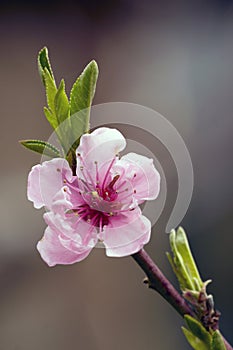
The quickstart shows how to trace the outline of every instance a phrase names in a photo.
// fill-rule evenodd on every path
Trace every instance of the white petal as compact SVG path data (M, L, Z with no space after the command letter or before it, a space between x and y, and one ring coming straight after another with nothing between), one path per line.
M111 221L111 225L107 225L103 236L104 238L104 244L106 248L106 252L107 256L117 257L121 257L131 255L137 252L142 248L144 244L148 243L151 233L151 224L149 220L145 217L141 215L129 214L120 217L116 217Z
M63 179L72 180L72 172L67 161L62 158L56 158L49 161L43 163L32 168L28 178L28 199L34 202L34 206L38 208L44 205L50 210L53 199L56 194L64 185Z
M60 242L58 233L47 226L44 236L41 241L38 241L37 248L43 260L50 266L54 266L57 264L72 264L78 262L82 260L90 254L91 248L87 247L82 249L81 248L79 252L77 249L71 250L73 249L68 249Z
M77 174L80 174L80 166L84 165L84 167L88 168L89 172L93 173L95 170L95 162L97 162L100 166L107 163L116 157L116 155L126 147L126 141L124 137L118 130L104 127L95 130L90 134L84 134L81 138L79 147L77 149L77 154L80 154L83 160L83 161L77 156Z
M126 178L130 181L135 191L134 198L141 202L145 200L151 200L156 199L159 193L160 189L160 175L156 169L153 163L153 159L148 158L144 156L133 153L129 153L116 162L116 166L125 168L125 174Z

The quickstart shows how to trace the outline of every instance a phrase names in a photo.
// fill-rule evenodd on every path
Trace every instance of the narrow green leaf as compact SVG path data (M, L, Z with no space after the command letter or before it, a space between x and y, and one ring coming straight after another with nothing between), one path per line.
M44 73L45 68L47 69L54 81L54 78L51 66L48 55L48 51L47 47L43 47L45 48L41 49L38 55L38 67L39 73L41 77L42 81L44 84L45 86Z
M46 155L50 157L61 157L60 151L54 146L47 142L39 140L21 140L23 141L19 141L22 145L28 149L38 153Z
M175 266L175 270L174 271L178 279L180 286L181 290L183 291L187 289L192 290L194 289L194 285L192 280L187 270L182 256L178 250L177 248L176 241L176 231L172 230L169 237L170 239L170 244L173 254L173 261L174 265L171 267Z
M69 102L67 96L65 92L65 84L64 79L62 79L54 99L55 111L57 119L59 125L65 120L69 117L69 108L70 110Z
M51 76L47 68L45 68L44 73L45 84L47 101L48 106L52 113L55 113L55 102L54 104L55 97L57 93L57 88L55 82Z
M200 340L202 341L210 347L211 343L211 337L210 333L206 330L200 322L194 318L188 315L185 315L184 318L189 329L193 334L195 336Z
M216 330L213 335L212 337L211 350L226 350L226 348L224 342L220 333L218 330Z
M169 252L166 252L166 255L173 270L176 275L177 271L171 255Z
M47 100L48 108L46 107L44 108L44 112L46 117L53 129L56 129L58 125L59 125L57 120L55 108L55 104L54 100L57 93L57 89L56 85L51 66L48 55L48 51L46 47L45 47L39 52L38 57L38 67L39 73L41 77L46 90L46 96Z
M54 130L58 127L59 124L56 113L55 101L56 93L57 95L57 90L55 82L46 67L43 74L44 78L46 91L46 95L48 107L44 107L44 112L47 119Z
M176 238L175 238L177 250L178 250L182 257L187 270L191 278L195 280L194 287L196 284L196 289L200 291L203 285L203 283L200 277L199 273L192 255L185 231L180 227L179 227L176 233Z
M53 113L46 107L44 107L44 113L48 121L53 128L54 130L58 127L58 123L57 119Z
M184 327L182 327L182 330L187 340L192 347L193 349L198 350L210 350L210 349L209 345L205 344L204 342L194 335L187 329Z
M77 135L81 135L89 131L90 125L89 121L90 117L90 109L95 92L98 75L98 68L97 64L94 60L89 63L73 85L70 95L70 102L71 110L70 112L71 116L78 112L82 111L81 116L77 121L75 117L71 119L72 127Z

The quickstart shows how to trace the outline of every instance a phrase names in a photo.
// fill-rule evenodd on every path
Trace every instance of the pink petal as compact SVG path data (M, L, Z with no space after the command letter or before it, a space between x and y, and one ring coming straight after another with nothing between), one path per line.
M68 249L62 245L56 232L51 229L52 228L47 227L44 236L41 241L38 241L37 248L43 260L50 266L54 266L57 264L72 264L78 262L82 260L88 256L91 250L90 248L83 249L79 252Z
M70 200L70 192L66 185L62 187L62 188L58 190L58 192L54 195L53 200L51 204L51 209L54 213L58 213L57 212L61 214L65 213L67 210L72 208L72 204Z
M113 257L121 257L130 255L135 253L142 249L143 245L149 242L151 231L151 224L149 220L145 217L141 215L135 214L131 214L134 212L130 212L125 215L117 216L111 218L111 224L104 228L104 244L106 248L106 255Z
M57 234L70 233L71 235L73 234L72 221L70 220L65 219L65 215L61 215L60 213L55 213L51 211L50 212L46 212L43 216L45 221L50 228L55 231L59 233Z
M45 221L50 228L55 231L64 238L70 239L79 247L83 246L87 247L92 248L94 247L97 241L97 230L95 226L93 226L85 221L74 215L70 217L66 217L65 215L60 215L59 213L47 212L44 216Z
M133 153L129 153L116 162L116 168L123 167L125 170L125 177L131 182L132 186L135 191L134 198L138 200L139 204L145 200L151 200L156 199L159 193L160 189L160 175L156 169L153 163L153 159L150 159L144 156Z
M42 198L39 183L41 165L39 164L34 166L33 166L30 172L28 177L27 196L28 199L33 202L35 208L39 209L39 208L43 207L44 203L43 199Z
M95 130L90 134L84 134L81 138L79 147L77 149L77 154L81 154L81 155L85 162L84 166L88 168L90 172L95 169L95 161L100 165L108 162L113 159L116 155L126 147L126 141L124 137L118 130L104 127ZM81 173L80 172L79 166L84 164L80 161L78 156L77 158L77 174Z
M56 158L45 162L32 168L28 178L28 199L34 202L34 207L39 208L45 205L49 210L52 203L53 198L58 191L64 186L63 180L66 179L72 182L72 172L67 161L62 158Z

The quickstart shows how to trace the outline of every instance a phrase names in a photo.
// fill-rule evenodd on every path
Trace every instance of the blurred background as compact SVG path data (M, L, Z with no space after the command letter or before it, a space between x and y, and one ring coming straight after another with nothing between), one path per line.
M50 51L50 56L57 80L65 78L68 91L86 64L93 58L98 62L100 71L95 103L115 101L133 102L155 109L173 123L183 138L190 152L194 168L195 184L192 202L182 224L187 230L193 251L204 279L213 279L208 291L214 294L216 306L222 313L221 326L223 334L233 343L233 308L232 304L233 286L233 246L232 223L233 211L232 160L233 140L232 136L233 126L233 1L228 0L152 1L127 0L63 1L42 0L34 3L30 1L0 1L0 34L1 141L0 253L0 350L52 350L75 349L95 350L190 349L180 330L183 321L160 296L149 290L142 284L143 274L132 258L114 259L107 258L103 249L95 249L86 260L78 264L48 268L40 258L35 248L36 243L42 236L45 225L42 218L43 210L36 211L26 199L27 174L33 165L39 162L40 156L25 150L18 143L19 139L33 138L47 140L52 131L43 114L45 102L44 90L38 74L36 60L39 49L46 45ZM154 230L152 239L146 248L167 276L177 285L165 256L169 247L165 227L170 209L168 204ZM171 193L177 193L177 176L173 163L168 159L160 159L168 165L166 169Z

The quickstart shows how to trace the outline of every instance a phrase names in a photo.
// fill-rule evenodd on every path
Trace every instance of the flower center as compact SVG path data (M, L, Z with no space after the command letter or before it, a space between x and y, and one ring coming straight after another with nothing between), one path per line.
M112 168L118 156L115 156L109 163L105 171L103 171L103 168L99 170L97 161L94 162L95 166L95 171L93 172L89 169L85 161L79 152L78 154L79 160L78 166L81 171L81 177L77 178L77 183L67 183L70 189L75 191L81 203L73 207L73 209L67 211L66 215L73 215L77 216L76 224L82 219L91 225L91 227L98 227L101 232L104 225L108 225L111 217L130 210L133 210L132 205L132 193L135 193L135 190L130 191L126 180L121 180L120 184L116 185L121 176L117 174L112 177L111 172Z
M68 210L66 213L66 216L76 216L77 218L76 224L78 224L80 220L84 220L92 226L98 227L101 231L103 227L103 226L108 225L109 221L109 216L113 215L111 214L113 213L104 213L104 212L93 209L86 203L82 205L81 205L75 209Z

